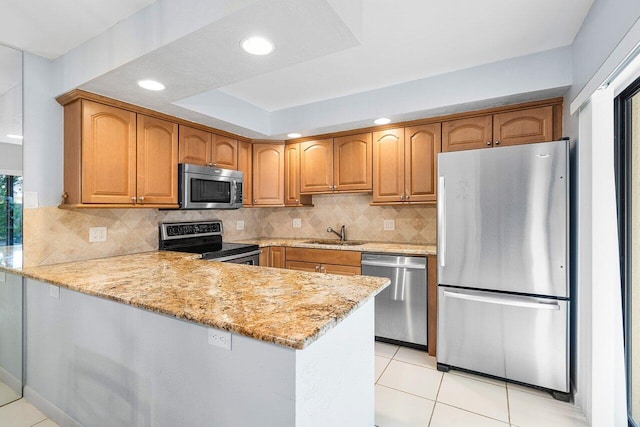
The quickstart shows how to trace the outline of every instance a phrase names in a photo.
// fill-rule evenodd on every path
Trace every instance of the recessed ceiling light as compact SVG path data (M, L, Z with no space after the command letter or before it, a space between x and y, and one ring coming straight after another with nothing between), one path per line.
M272 52L274 48L273 44L268 40L262 37L255 36L242 40L241 47L247 52L254 55L266 55Z
M301 134L299 133L289 133L287 136L290 138L297 138L301 137Z
M137 82L139 86L145 89L155 91L160 91L165 89L165 87L162 83L152 80L141 80Z
M373 121L377 125L385 125L390 123L391 121L390 119L386 118L379 118Z
M9 138L15 139L19 139L22 140L23 138L23 136L22 135L10 134L5 135Z

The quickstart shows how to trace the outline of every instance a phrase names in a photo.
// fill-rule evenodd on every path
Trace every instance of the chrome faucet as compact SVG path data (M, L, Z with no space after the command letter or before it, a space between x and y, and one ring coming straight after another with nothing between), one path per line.
M339 237L340 238L340 242L345 242L346 238L346 230L345 225L342 225L340 229L340 233L336 232L332 227L328 227L327 230L327 232L329 232L333 233Z

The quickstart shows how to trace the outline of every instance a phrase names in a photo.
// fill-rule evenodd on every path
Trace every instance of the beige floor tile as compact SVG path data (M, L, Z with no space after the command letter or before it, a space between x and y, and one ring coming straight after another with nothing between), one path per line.
M457 408L437 402L433 414L429 427L455 427L462 426L485 427L508 427L509 424L493 419Z
M393 358L399 347L399 346L381 342L375 341L375 355L389 358Z
M430 419L434 404L434 401L409 394L382 386L376 384L375 389L375 422L378 427L427 427Z
M20 394L19 394L4 383L0 381L0 405L4 405L11 402L15 401L21 398Z
M508 393L511 422L516 425L522 427L577 427L588 426L582 414L573 404L562 402L513 389L509 389Z
M49 419L47 419L33 426L34 427L59 427L59 425Z
M390 362L392 360L387 358L379 356L375 356L375 382L377 382L384 371Z
M25 400L21 399L13 403L0 407L0 427L30 427L37 423L46 419L47 417Z
M494 379L479 375L467 372L455 370L451 370L450 373L456 375L461 376L479 381L482 381L491 384L504 387L506 386L506 382L503 380Z
M425 351L418 350L404 347L400 347L396 353L393 359L397 360L422 366L427 367L432 369L436 369L436 361L435 357L429 356L427 352Z
M537 396L546 398L553 399L552 395L548 392L531 387L510 383L506 383L509 390L515 390L528 393L533 394Z
M396 360L392 360L378 381L378 384L382 385L429 399L435 400L440 384L442 373L428 368L402 362Z
M437 397L437 401L462 409L502 421L509 423L509 417L507 401L506 387L495 385L458 375L445 374L443 378L441 387Z

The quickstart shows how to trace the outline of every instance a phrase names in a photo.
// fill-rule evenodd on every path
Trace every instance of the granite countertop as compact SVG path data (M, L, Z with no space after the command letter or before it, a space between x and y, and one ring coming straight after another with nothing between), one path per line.
M143 253L13 270L1 265L0 270L7 270L31 278L77 291L239 334L296 349L305 348L389 285L389 279L360 276L340 276L199 260L197 255L163 251Z
M436 255L436 245L395 243L391 242L364 242L360 245L339 245L337 240L335 245L325 244L318 244L308 243L312 238L299 239L287 238L260 238L237 241L239 243L257 244L261 247L277 246L298 247L304 248L325 249L343 250L365 252L388 253L426 256L427 255Z
M7 271L15 273L20 273L19 272L22 267L22 245L15 245L13 246L4 246L0 247L0 267L4 268Z

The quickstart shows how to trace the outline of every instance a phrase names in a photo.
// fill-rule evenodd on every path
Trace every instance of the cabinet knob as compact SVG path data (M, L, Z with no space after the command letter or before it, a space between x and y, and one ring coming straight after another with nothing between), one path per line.
M143 196L142 195L139 199L141 204L145 203L144 202L145 197Z
M134 195L132 198L131 196L132 203L135 204L137 199Z
M322 273L326 273L326 270L324 266L322 266L321 265L320 270Z
M296 204L299 204L299 200L297 199L295 200Z
M491 146L491 141L487 141L486 145L487 143L487 146Z
M404 194L400 196L400 200L404 200L405 197Z
M213 166L213 163L210 162L206 165L210 166Z
M495 145L499 145L500 143L499 139L498 141L497 139L494 144Z
M315 266L315 271L318 272L319 272L321 267L318 265Z
M408 201L410 199L410 195L407 195L406 198Z
M257 199L254 199L253 203L254 201L254 204L257 203Z

